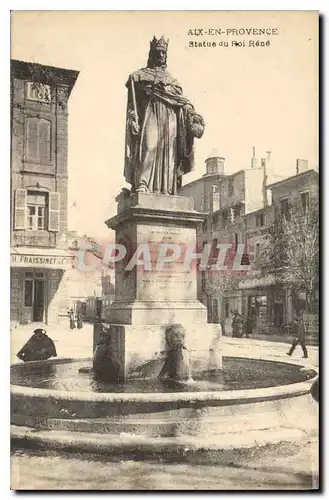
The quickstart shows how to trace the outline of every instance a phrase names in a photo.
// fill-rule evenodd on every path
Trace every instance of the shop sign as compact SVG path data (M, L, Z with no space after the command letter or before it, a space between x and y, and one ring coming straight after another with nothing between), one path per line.
M72 258L68 257L50 256L37 256L25 254L11 254L11 263L12 267L30 267L53 268L57 269L66 268L70 266L72 262Z
M270 276L265 276L263 277L250 279L241 281L239 284L239 288L242 289L246 289L260 287L264 287L272 285L275 283L275 279L273 276L269 275Z

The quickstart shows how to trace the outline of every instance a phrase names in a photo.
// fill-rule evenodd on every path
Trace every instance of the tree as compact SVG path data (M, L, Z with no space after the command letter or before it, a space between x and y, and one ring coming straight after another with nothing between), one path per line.
M223 306L223 298L227 297L238 290L240 278L246 275L246 271L239 271L233 268L233 264L235 256L235 249L228 250L224 263L226 269L222 270L218 270L212 266L216 265L219 250L216 248L217 240L214 240L214 244L210 256L209 265L204 272L204 294L210 299L214 299L218 300L218 304L220 305L219 318L223 318L222 304Z
M308 206L303 207L299 204L293 207L289 207L289 211L285 215L281 213L269 229L270 233L268 244L265 248L263 256L263 267L265 271L274 273L277 283L290 285L296 293L304 292L306 299L306 308L307 312L311 312L319 279L319 210L317 201L313 200Z
M238 286L238 282L237 271L232 270L230 269L222 271L208 269L206 272L205 288L205 292L208 297L218 298L222 298L230 292L237 290Z

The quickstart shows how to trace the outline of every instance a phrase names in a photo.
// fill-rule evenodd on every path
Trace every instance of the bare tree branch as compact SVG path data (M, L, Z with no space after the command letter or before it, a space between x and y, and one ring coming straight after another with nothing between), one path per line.
M270 240L264 252L263 265L264 270L270 269L276 273L277 281L288 283L298 292L302 291L306 293L306 299L308 310L310 307L310 303L314 295L318 280L319 256L319 238L318 205L314 201L304 212L301 206L292 207L288 219L282 216L277 219L270 229Z

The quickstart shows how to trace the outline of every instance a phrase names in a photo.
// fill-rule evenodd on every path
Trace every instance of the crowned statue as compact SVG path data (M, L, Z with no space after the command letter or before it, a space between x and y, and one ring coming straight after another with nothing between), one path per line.
M168 42L163 36L159 39L153 38L150 45L147 67L138 70L131 74L126 85L128 89L128 97L126 127L125 162L124 175L126 180L132 187L132 192L148 192L175 195L181 184L182 176L193 170L193 139L202 137L205 125L201 116L195 112L193 105L183 94L180 83L167 72L167 56Z

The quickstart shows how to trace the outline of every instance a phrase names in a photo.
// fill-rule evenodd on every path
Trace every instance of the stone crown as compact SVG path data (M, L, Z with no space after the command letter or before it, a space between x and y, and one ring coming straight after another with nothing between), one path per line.
M150 46L151 50L163 50L167 51L169 40L169 39L166 40L163 35L160 39L158 39L154 36L152 41L150 42Z

